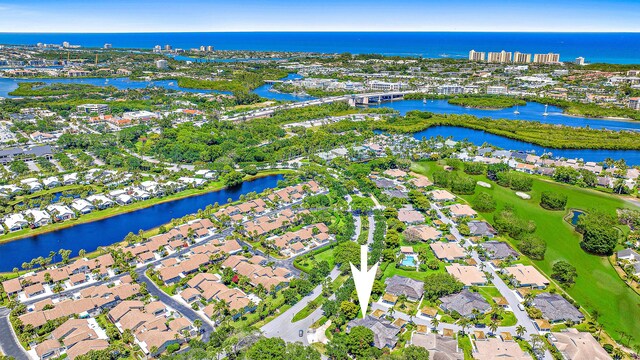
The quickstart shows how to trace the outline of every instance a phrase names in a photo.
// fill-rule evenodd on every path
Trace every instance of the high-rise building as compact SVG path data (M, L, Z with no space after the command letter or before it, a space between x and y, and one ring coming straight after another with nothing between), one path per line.
M112 44L108 43L105 43L104 45L104 49L110 49L112 48Z
M164 49L167 51L171 51L172 49L171 45L167 44L168 45L165 45Z
M575 64L583 66L584 64L585 66L585 58L583 57L578 57L577 59L576 57Z
M201 45L199 49L201 51L205 51L206 49L207 48L203 45Z
M636 110L640 110L640 97L636 97L634 98L630 98L629 101L629 107L632 109Z
M70 47L70 43L66 41L62 43L62 45L64 48L68 48Z
M156 61L156 67L159 69L167 69L168 67L168 61L164 59L161 59Z
M536 63L546 64L559 63L559 59L560 55L556 53L549 53L547 54L536 54L535 53L533 62Z
M471 50L469 53L469 61L484 61L485 59L485 52L476 52L475 50Z
M504 95L508 94L508 88L505 86L488 86L487 89L486 93L492 95Z
M521 53L517 51L513 53L513 63L520 63L524 64L532 62L531 61L531 54L525 53Z
M500 51L502 52L489 52L488 55L487 61L493 63L506 63L511 62L512 54L511 52L508 52L504 50Z
M156 52L160 52L162 49L163 48L159 45L155 45L154 47L154 51Z
M214 47L210 45L208 46L207 47L207 51L211 52L214 51Z

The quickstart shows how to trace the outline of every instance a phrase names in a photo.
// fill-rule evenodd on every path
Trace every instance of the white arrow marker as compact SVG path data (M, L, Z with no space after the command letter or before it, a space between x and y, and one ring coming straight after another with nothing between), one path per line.
M374 264L371 269L367 271L368 245L361 245L361 270L358 270L351 262L350 264L361 310L363 318L366 316L368 304L370 298L375 277L378 266L378 263Z

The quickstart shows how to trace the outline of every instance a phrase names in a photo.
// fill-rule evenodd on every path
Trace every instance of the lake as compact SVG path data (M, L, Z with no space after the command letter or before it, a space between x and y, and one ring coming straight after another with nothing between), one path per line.
M148 230L169 222L175 218L179 218L197 211L217 202L222 205L230 198L234 201L238 200L241 195L253 192L259 193L269 188L276 187L278 181L283 179L283 175L271 175L242 183L236 187L216 191L159 204L146 208L87 223L77 225L57 231L0 244L0 252L3 260L0 264L0 272L10 272L15 267L21 269L21 264L39 256L47 257L50 251L57 251L62 248L72 250L72 256L76 256L81 248L90 253L102 246L107 246L122 241L129 232L137 233L139 229ZM57 261L62 260L57 256Z

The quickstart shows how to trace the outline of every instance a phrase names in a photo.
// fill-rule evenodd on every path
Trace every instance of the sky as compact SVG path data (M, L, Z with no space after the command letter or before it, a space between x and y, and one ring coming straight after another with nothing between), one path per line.
M0 32L200 32L285 31L509 31L548 32L640 32L640 0L610 0L604 1L582 0L401 0L156 0L0 0Z

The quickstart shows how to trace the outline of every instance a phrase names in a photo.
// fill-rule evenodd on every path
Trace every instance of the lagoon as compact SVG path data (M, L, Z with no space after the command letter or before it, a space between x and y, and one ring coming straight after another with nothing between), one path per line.
M102 246L107 246L122 241L129 232L136 233L139 229L148 230L169 222L173 219L188 215L215 203L225 204L229 198L235 201L239 199L240 195L255 192L259 193L269 188L276 187L279 180L283 179L283 175L271 175L245 182L236 187L229 188L159 204L146 208L87 223L81 224L56 231L9 242L0 245L0 252L3 260L0 264L0 272L9 272L16 267L21 269L21 264L39 256L47 257L50 251L57 251L62 248L72 250L71 256L76 256L81 248L90 253ZM60 255L55 260L60 261Z

